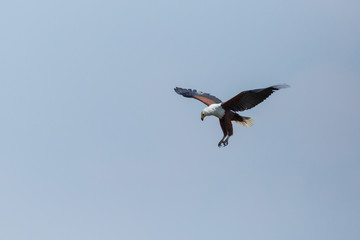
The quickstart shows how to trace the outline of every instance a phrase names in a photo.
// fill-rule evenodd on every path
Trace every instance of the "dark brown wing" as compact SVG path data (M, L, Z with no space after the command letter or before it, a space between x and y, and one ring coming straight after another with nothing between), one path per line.
M216 103L221 103L221 100L213 96L208 93L203 93L203 92L191 89L185 89L177 87L173 89L175 90L175 92L185 97L190 98L194 98L200 101L209 106L210 105Z
M263 101L268 97L275 91L280 89L283 88L289 87L289 86L285 84L283 85L277 85L266 88L244 91L240 93L234 97L223 103L222 102L222 106L225 110L242 111L253 108L254 107Z

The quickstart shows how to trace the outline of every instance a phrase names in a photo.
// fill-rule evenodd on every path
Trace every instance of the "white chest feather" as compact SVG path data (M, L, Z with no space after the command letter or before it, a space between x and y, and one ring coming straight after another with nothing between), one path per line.
M221 107L221 103L217 103L219 104L213 104L207 107L203 110L203 112L206 116L210 116L211 115L215 116L219 118L222 118L224 116L225 112L225 110Z

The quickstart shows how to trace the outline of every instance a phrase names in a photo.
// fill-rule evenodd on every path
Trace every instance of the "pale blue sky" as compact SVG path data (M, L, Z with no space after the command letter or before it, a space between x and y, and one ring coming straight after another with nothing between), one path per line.
M359 139L360 35L360 2L351 0L337 1L273 1L109 1L76 0L66 1L19 1L0 2L0 127L0 238L8 240L121 239L131 240L268 239L285 240L360 239L360 158ZM203 123L199 116L204 104L179 96L173 91L174 87L192 88L211 93L224 101L243 90L265 87L285 82L292 87L277 92L262 104L241 114L254 118L255 125L249 129L236 125L228 146L220 149L216 146L222 134L217 118L208 117Z

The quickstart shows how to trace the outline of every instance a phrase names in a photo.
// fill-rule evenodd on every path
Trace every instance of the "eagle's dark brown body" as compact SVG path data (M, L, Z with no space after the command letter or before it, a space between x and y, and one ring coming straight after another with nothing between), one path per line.
M219 147L221 147L222 143L225 147L228 143L228 141L229 137L233 135L233 130L232 121L239 122L243 122L247 119L251 119L250 118L241 116L238 114L230 110L225 110L225 113L223 117L219 119L221 128L223 132L224 136L223 137L218 144Z

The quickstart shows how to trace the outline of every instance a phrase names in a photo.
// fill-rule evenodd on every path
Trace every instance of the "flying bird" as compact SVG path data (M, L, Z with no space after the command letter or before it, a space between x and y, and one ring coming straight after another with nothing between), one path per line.
M250 90L245 91L241 92L232 98L224 102L219 99L211 94L198 91L194 89L184 89L178 87L174 88L175 92L185 97L197 99L207 105L201 113L201 121L207 116L214 116L219 118L221 128L223 132L223 137L218 144L218 147L227 146L229 138L233 135L232 121L241 125L251 127L254 123L253 119L249 117L242 116L235 112L251 109L262 102L267 98L274 92L280 89L285 88L290 86L283 83L283 85L276 85L266 88Z

